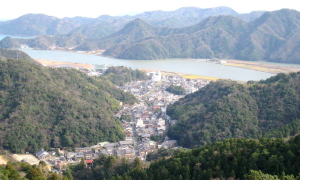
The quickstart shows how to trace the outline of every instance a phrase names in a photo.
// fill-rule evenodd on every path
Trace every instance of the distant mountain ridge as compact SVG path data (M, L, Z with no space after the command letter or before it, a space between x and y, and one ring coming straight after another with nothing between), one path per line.
M300 13L297 11L285 9L272 12L267 12L261 17L251 22L246 22L240 19L230 16L222 16L210 17L193 26L182 28L171 29L167 28L156 28L148 26L140 22L135 24L129 24L120 31L112 35L112 39L118 38L123 40L105 51L104 55L124 59L154 59L177 58L226 58L246 60L266 60L274 62L293 63L300 63ZM131 33L135 33L139 31L149 33L144 33L145 37L133 42L131 38L127 38L128 43L122 38L121 31L125 29L132 29ZM103 43L109 40L100 40L99 45L106 44L110 46L111 42ZM125 33L125 37L131 37L130 33ZM78 47L80 50L83 46ZM136 27L140 24L139 28Z
M288 9L283 9L271 12L266 12L259 18L250 22L245 21L230 15L211 16L203 20L196 25L180 28L155 27L138 18L128 23L120 30L110 35L100 38L89 39L81 33L71 33L66 35L50 36L40 36L33 39L20 39L6 38L0 41L0 47L8 48L13 47L17 47L22 44L27 44L30 48L47 49L71 49L84 51L105 50L104 55L122 59L155 59L178 58L221 58L247 60L265 60L273 62L292 63L300 64L300 12ZM111 17L105 16L106 20Z
M6 21L0 24L0 34L16 35L21 36L28 36L47 35L51 35L64 34L69 32L74 29L80 25L73 21L66 19L60 19L52 16L48 16L43 14L27 14L13 20Z
M71 18L64 18L60 19L55 17L42 14L26 14L16 19L3 22L0 22L0 34L27 36L50 35L57 35L71 33L80 33L90 38L100 38L104 36L109 35L124 27L129 22L135 19L140 18L154 26L176 28L193 25L210 16L225 15L230 15L237 16L240 18L244 17L244 20L251 20L259 17L262 14L251 13L244 16L240 14L228 7L220 7L201 9L203 8L189 7L184 7L173 11L153 11L145 12L132 16L127 15L125 16L115 16L103 15L96 18L79 17L79 16Z

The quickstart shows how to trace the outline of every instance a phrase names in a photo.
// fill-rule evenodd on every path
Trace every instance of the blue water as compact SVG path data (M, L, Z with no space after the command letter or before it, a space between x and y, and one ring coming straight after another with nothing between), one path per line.
M199 62L190 60L182 59L151 60L124 60L105 57L92 55L57 51L39 50L25 49L21 49L28 54L33 58L37 59L56 60L54 61L71 62L77 63L96 64L121 65L129 67L133 69L141 68L154 69L182 73L221 78L244 81L253 80L259 80L268 78L274 75L274 74L251 70L211 63L209 62Z
M243 81L267 79L275 74L252 70L228 66L221 65L208 62L199 62L190 60L182 59L149 60L124 60L105 57L92 55L57 51L39 50L25 49L21 49L28 54L33 58L38 59L52 60L64 62L70 62L92 64L103 64L114 65L118 66L121 65L129 67L133 69L144 68L151 69L155 69L165 71L169 71L188 74L222 78L227 79L238 80ZM274 65L299 68L301 67L299 65L283 64L275 63ZM10 36L16 38L33 38L35 37L30 37ZM6 37L8 35L0 35L0 40ZM265 64L274 64L267 62L259 62Z

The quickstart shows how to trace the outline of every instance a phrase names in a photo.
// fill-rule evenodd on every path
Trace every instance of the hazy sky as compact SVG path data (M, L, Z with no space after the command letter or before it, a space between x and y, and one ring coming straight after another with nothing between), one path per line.
M82 16L85 17L96 17L107 14L112 16L117 15L122 15L124 14L158 10L170 11L175 10L181 7L190 7L190 6L202 8L209 8L221 6L227 6L240 13L245 12L250 12L256 10L265 10L270 11L285 8L294 9L300 11L302 0L294 1L296 0L218 0L160 0L156 1L146 0L114 0L110 1L94 0L83 1L75 0L3 0L6 2L1 2L0 19L12 19L28 13L39 13L53 16L61 18L66 17Z

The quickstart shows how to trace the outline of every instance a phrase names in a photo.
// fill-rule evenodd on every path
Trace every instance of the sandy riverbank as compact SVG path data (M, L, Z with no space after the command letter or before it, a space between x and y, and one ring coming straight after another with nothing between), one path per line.
M226 60L227 63L222 64L224 65L236 67L247 69L249 69L259 71L276 74L278 73L282 73L297 72L301 70L299 69L294 68L279 66L262 64L254 62L243 61L237 60Z
M272 65L268 65L254 62L254 61L251 62L247 61L228 59L222 59L220 60L224 60L228 63L221 64L223 65L230 66L247 69L253 70L270 73L276 74L278 73L282 73L297 72L301 70L299 69L293 68L280 66ZM105 50L87 51L77 51L69 50L55 49L51 51L59 51L75 53L92 55L101 56L104 51ZM35 59L38 61L47 61L47 63L44 63L40 62L42 64L47 64L48 66L53 65L51 66L58 65L62 65L67 63L64 63L57 61L39 60ZM201 78L215 80L220 78L218 78L207 77L194 75L187 74L184 75L188 75L189 80L190 79L196 79ZM184 60L194 61L205 62L209 62L197 59L186 58ZM78 66L78 63L68 63L68 64L69 65L73 65L80 68L85 68L90 69L90 66L89 68L81 66L82 67Z
M36 61L42 64L42 65L49 66L61 66L65 65L72 66L80 68L88 69L92 69L93 67L93 65L91 64L83 64L79 63L63 62L50 60L38 59L33 59Z

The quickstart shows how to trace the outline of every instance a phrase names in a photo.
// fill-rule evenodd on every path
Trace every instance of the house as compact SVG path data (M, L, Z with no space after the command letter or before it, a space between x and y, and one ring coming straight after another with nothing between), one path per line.
M57 161L57 165L56 163L55 168L59 170L59 171L65 169L67 164L65 161Z
M94 145L90 147L92 148L90 149L98 149L102 147L99 145Z
M108 143L103 146L105 148L106 148L113 147L111 148L116 147L120 145L116 142L114 143Z
M173 147L177 145L177 141L175 140L168 140L164 141L161 145L161 149L162 148L168 149Z
M85 162L88 167L92 167L93 166L93 162L95 161L91 160L86 160Z
M116 149L116 154L117 156L124 157L126 153L126 149L118 149L117 151Z
M86 160L91 159L92 159L93 155L93 152L91 151L87 151L89 152L85 152L84 155L85 159L88 159Z
M128 145L132 145L134 143L130 140L128 141L119 141L120 146Z
M128 158L134 158L135 156L135 151L132 149L126 149L125 152L125 157Z
M154 141L149 141L149 142L150 147L149 145L150 149L157 149L157 143Z
M74 156L75 160L78 160L85 159L85 157L84 153L79 153Z
M91 147L84 147L82 148L75 148L75 151L78 152L87 152L92 150Z
M73 152L69 152L66 154L66 158L69 159L73 159L76 157L74 156L78 154Z
M49 154L46 150L45 152L42 148L42 150L36 153L36 157L38 157L38 159L45 159L50 158L51 154L50 156L50 152Z

